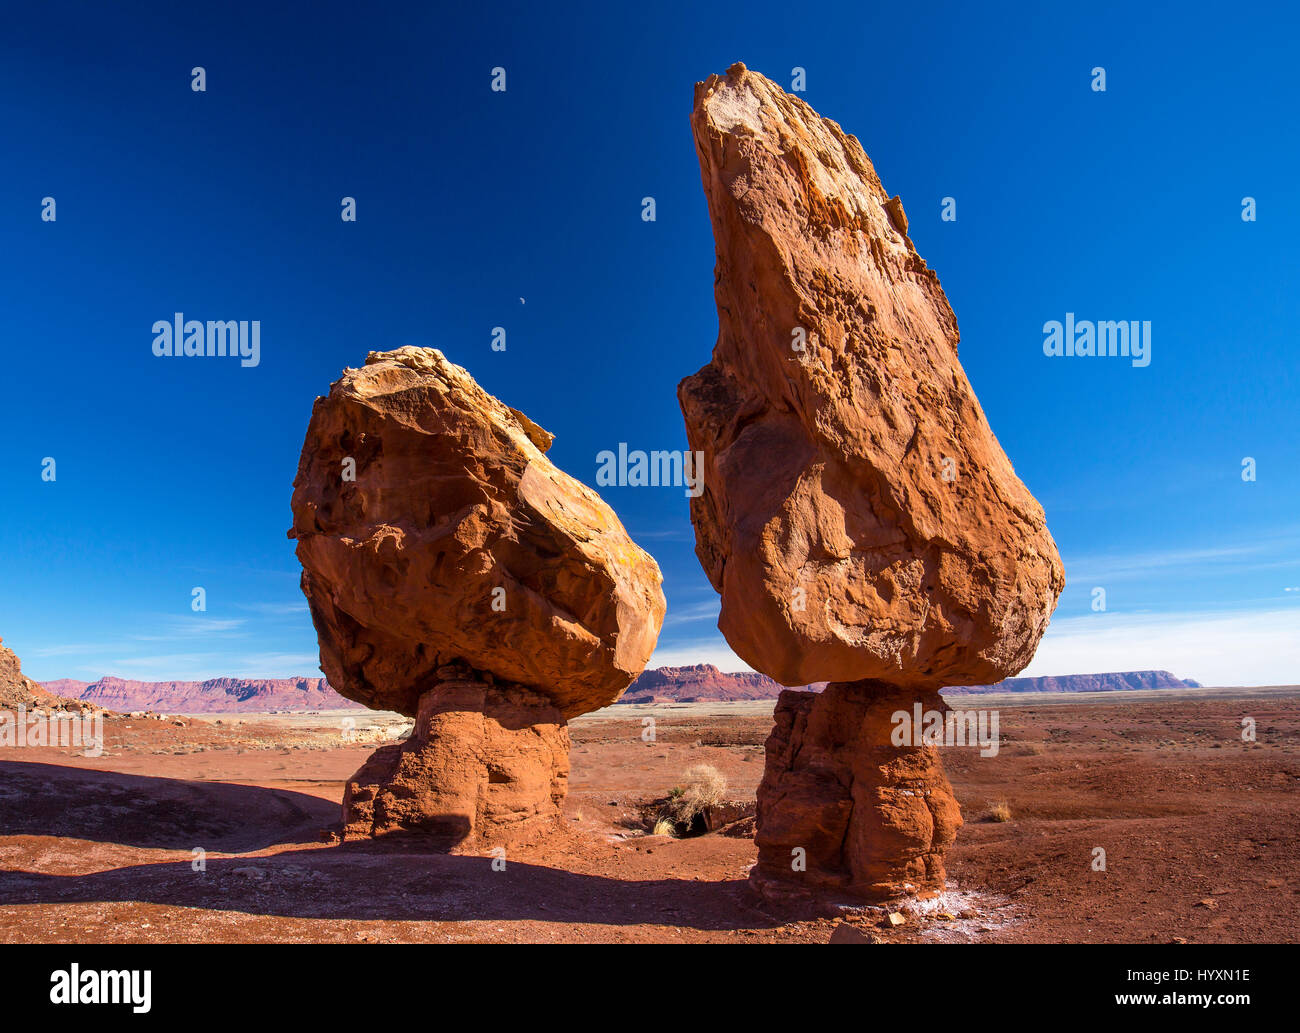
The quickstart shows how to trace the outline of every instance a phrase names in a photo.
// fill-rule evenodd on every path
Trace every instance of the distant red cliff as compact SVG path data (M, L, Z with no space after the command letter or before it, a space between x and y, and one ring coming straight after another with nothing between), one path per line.
M274 710L301 711L336 709L355 709L358 705L335 693L324 678L246 679L225 677L201 681L146 682L106 677L89 683L64 679L43 683L45 689L58 695L82 699L119 712L144 711L187 713L214 712L265 712Z
M750 673L727 673L708 663L685 667L664 667L645 671L628 689L618 702L629 704L666 700L677 702L755 700L775 699L784 687L765 675ZM1007 693L1088 692L1199 687L1197 682L1178 678L1167 671L1137 671L1024 678L1012 678L987 686L952 686L945 692L978 694ZM816 683L802 688L819 692L826 683Z
M41 683L44 690L57 696L84 700L108 709L123 712L150 710L171 713L297 711L354 709L359 706L336 693L324 678L246 679L225 677L201 681L142 682L106 676L92 683L66 679ZM658 701L687 702L718 702L752 700L775 700L784 687L765 675L749 672L723 672L710 663L683 667L662 667L644 671L617 702L625 705ZM1179 678L1166 671L1138 671L1008 679L990 686L953 686L945 692L983 694L996 693L1087 692L1198 687L1196 682ZM822 690L824 682L802 687L813 692Z
M709 663L683 667L662 667L644 671L629 687L618 702L628 704L650 702L659 699L680 702L703 701L775 700L784 687L768 676L751 672L725 673ZM808 687L819 690L821 685Z

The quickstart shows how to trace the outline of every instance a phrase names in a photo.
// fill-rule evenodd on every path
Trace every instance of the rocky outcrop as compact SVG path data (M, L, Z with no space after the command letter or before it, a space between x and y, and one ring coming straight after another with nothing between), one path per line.
M293 492L294 536L325 672L333 688L352 700L416 717L418 728L411 749L386 751L353 779L345 822L349 829L429 831L431 813L441 815L440 829L462 826L465 840L486 837L505 812L555 817L568 761L564 721L614 702L641 670L653 651L665 610L659 567L631 539L600 496L553 466L545 455L552 435L481 389L468 373L432 348L371 353L362 369L348 369L313 409ZM498 760L516 754L530 757L524 767Z
M704 490L690 502L699 559L721 599L719 627L740 658L783 684L874 682L928 697L945 684L994 682L1018 671L1030 660L1064 586L1064 574L1041 508L1019 479L995 438L957 358L957 322L936 277L913 248L900 198L888 195L858 140L761 76L738 65L697 85L692 123L716 246L715 290L720 329L711 362L678 387L690 445L704 454ZM941 852L956 815L947 813L920 869L890 844L901 816L867 780L848 814L842 864L857 889L941 888ZM830 812L844 806L846 785L830 774L810 782L780 746L769 750L758 826L801 828L798 809L823 810L813 794L820 786ZM804 754L836 756L831 771L845 771L841 739L863 749L889 749L835 720L859 721L862 708L832 709L799 740ZM771 851L761 854L755 881L793 878L787 862L772 868Z
M14 652L2 645L4 640L0 639L0 710L14 711L21 707L31 709L39 707L52 708L59 703L59 698L48 692L35 682L23 675L19 659Z
M21 708L26 710L87 712L100 709L91 703L63 697L48 690L22 673L20 661L14 652L3 645L4 640L0 639L0 710L14 712Z

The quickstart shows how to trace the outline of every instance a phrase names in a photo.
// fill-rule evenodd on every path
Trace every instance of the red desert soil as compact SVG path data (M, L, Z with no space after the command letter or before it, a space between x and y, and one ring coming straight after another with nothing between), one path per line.
M7 749L0 753L0 940L17 942L244 941L637 941L826 942L844 921L882 942L991 941L1259 942L1300 940L1300 690L1239 690L1232 699L1210 690L1068 701L967 699L956 706L1000 707L1002 749L990 759L967 747L942 751L966 821L950 856L948 893L904 908L906 925L887 929L879 909L848 910L835 917L776 913L749 900L744 877L755 856L753 840L717 834L679 840L644 834L637 806L664 794L692 764L711 763L727 775L730 799L751 799L761 773L772 702L619 707L574 721L571 788L563 828L511 849L501 872L488 857L432 854L396 840L340 845L321 838L338 820L343 783L375 745L340 742L340 714L164 720L116 717L106 722L106 753L92 760L61 749ZM1242 716L1255 718L1258 742L1241 742ZM354 714L361 730L398 718ZM996 801L1006 801L1011 820L996 823L989 815ZM657 742L641 741L646 717L655 718ZM1105 849L1106 871L1092 870L1096 847ZM206 870L194 871L195 849L205 850Z

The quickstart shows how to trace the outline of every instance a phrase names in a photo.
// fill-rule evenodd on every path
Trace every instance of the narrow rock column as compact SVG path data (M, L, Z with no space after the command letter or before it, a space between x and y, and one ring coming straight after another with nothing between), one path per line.
M564 717L548 698L521 686L499 683L466 667L450 666L439 669L437 685L421 694L414 731L408 741L386 746L375 752L347 784L344 800L344 838L358 838L408 831L429 837L447 848L505 841L558 822L569 771L569 735Z
M943 855L962 824L960 811L943 771L936 746L918 746L909 734L906 745L894 745L895 713L911 714L918 699L924 710L942 712L947 708L938 693L899 688L881 681L830 683L822 694L787 690L781 694L775 712L775 726L766 743L765 772L757 794L758 862L750 874L751 886L771 900L838 891L858 898L879 899L943 891L945 878Z

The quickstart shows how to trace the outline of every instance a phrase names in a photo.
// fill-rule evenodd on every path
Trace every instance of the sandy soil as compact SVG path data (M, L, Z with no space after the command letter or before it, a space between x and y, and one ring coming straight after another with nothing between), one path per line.
M386 735L406 725L393 714L205 715L200 718L110 719L104 756L92 759L61 749L7 749L0 753L0 941L136 941L664 941L825 942L844 924L882 942L934 941L1273 942L1300 939L1300 689L1206 690L1141 698L964 698L953 705L999 710L1003 744L994 758L969 748L947 748L944 759L967 822L949 859L949 893L901 908L907 924L889 928L883 909L857 908L824 915L775 912L749 898L744 877L754 858L753 840L717 834L682 840L646 835L638 806L663 795L694 763L714 764L728 777L730 798L751 798L761 774L771 703L620 706L574 721L571 788L563 828L510 849L503 872L486 856L430 854L407 842L339 844L325 832L337 822L343 782ZM1258 742L1241 742L1241 717L1255 718ZM1011 820L991 820L996 802L1006 802ZM363 740L343 742L344 718ZM646 719L654 719L655 742L642 741ZM1105 850L1105 871L1093 870L1097 847Z

